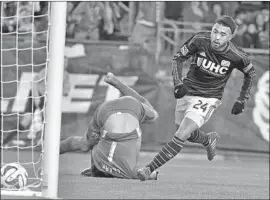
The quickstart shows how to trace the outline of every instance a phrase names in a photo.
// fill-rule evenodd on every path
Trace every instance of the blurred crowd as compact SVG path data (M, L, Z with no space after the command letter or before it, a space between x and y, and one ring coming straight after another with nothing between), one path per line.
M174 5L168 1L166 6L170 6L170 9L166 9L168 13L164 13L166 18L180 21L192 22L193 28L197 31L201 31L203 23L213 23L215 19L225 14L234 17L238 26L233 42L242 47L247 48L269 48L269 2L259 2L261 1L253 2L238 2L236 1L232 2L212 1L202 2L195 1L191 2L177 2L173 3L179 5ZM179 7L183 8L180 11L175 8L179 8ZM206 29L211 27L212 25L204 27Z
M169 1L165 3L165 18L181 21L193 22L192 26L198 32L202 27L202 23L213 23L216 18L224 14L226 14L234 17L238 25L237 31L233 40L238 45L245 48L269 48L269 2L253 2L254 4L249 2L251 6L247 6L240 2L223 2L219 1L199 2L171 2ZM77 1L75 2L68 2L67 7L67 23L66 34L67 38L72 38L84 40L117 40L122 39L126 40L127 38L121 37L121 33L127 32L128 21L128 10L129 2L100 2L96 1L84 2ZM37 17L48 12L48 3L43 1L29 2L20 1L22 2L3 2L3 9L2 32L14 32L17 28L19 32L36 30L36 32L41 31L46 27L47 21L47 17ZM133 32L142 31L142 28L137 28L136 23L133 28ZM18 11L20 18L14 17ZM32 24L34 18L34 26ZM141 24L145 25L145 21ZM145 6L141 9L146 9ZM147 11L146 14L152 11ZM19 9L17 12L17 6Z
M126 14L122 8L121 8L117 2L104 2L92 1L90 2L68 2L67 7L67 37L70 38L80 39L95 40L106 40L113 39L116 34L123 31L120 22Z
M1 14L1 18L2 32L5 33L10 33L14 32L18 30L18 32L28 32L32 31L33 25L32 27L33 16L41 14L42 10L41 11L41 6L39 2L15 2L9 1L11 2L1 2L1 9L2 13ZM17 13L20 17L16 18ZM39 19L36 20L39 21ZM35 30L35 25L34 28Z
M121 29L120 22L125 16L124 10L120 8L119 4L115 2L97 2L93 1L87 2L81 2L67 2L67 19L66 34L67 38L72 38L86 40L95 40L110 39L114 34L125 30ZM3 6L1 15L2 17L2 32L7 33L18 31L19 32L28 32L32 31L38 32L46 30L48 21L48 16L46 15L48 12L48 2L39 1L33 2L13 2L3 2L1 6ZM17 20L16 16L18 12L19 17Z

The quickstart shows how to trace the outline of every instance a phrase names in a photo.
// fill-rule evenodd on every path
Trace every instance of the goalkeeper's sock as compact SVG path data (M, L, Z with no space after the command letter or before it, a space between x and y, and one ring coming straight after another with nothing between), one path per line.
M202 145L207 146L209 143L209 139L208 135L204 133L204 132L199 129L195 130L195 131L191 133L191 135L187 140L190 142L202 144Z
M178 154L181 150L183 146L184 142L176 136L174 136L172 140L166 144L156 156L151 163L146 166L150 168L151 173L155 170L160 167L166 163Z

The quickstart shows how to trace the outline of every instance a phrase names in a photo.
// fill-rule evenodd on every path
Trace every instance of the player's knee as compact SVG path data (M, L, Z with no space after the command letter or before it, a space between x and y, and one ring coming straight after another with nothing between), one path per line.
M184 140L184 141L188 139L191 135L191 133L195 130L199 128L196 122L195 123L192 119L185 117L178 128L175 135L182 140Z

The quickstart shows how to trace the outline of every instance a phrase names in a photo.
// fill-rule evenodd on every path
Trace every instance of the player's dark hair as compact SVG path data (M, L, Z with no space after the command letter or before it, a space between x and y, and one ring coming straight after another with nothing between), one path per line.
M215 21L215 23L222 24L224 26L229 27L232 33L233 34L234 34L237 27L237 25L233 18L229 16L225 15L222 16Z

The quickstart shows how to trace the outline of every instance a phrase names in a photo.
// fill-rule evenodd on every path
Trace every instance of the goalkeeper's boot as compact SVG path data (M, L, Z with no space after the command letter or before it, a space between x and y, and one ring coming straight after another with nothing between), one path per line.
M137 174L138 178L142 181L148 180L150 178L151 172L149 167L144 167L139 169L138 168Z
M92 168L88 168L84 169L80 174L83 176L90 177L92 177Z
M113 73L109 72L108 72L104 80L105 82L113 86L115 86L117 83L117 79L114 75Z
M220 137L218 134L219 133L213 132L211 132L207 134L209 138L209 143L206 147L207 153L207 157L209 161L213 160L214 156L215 158L216 152L216 146L219 141Z

